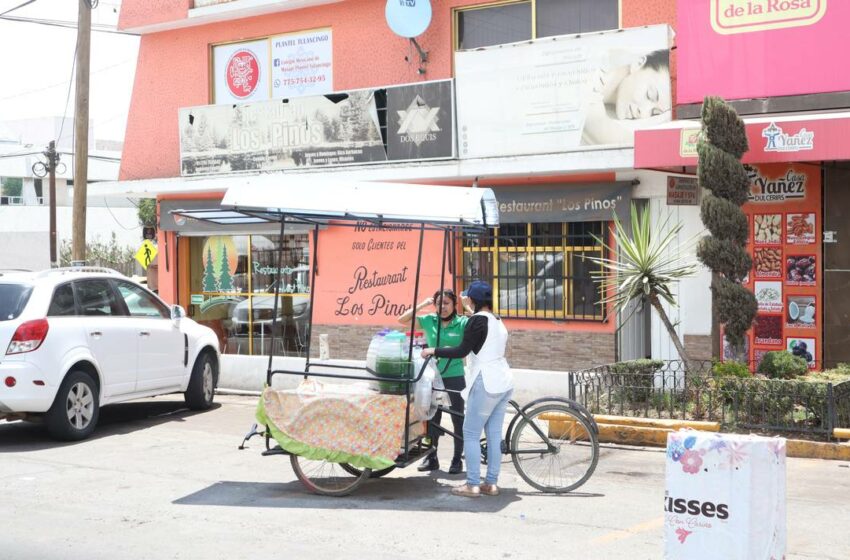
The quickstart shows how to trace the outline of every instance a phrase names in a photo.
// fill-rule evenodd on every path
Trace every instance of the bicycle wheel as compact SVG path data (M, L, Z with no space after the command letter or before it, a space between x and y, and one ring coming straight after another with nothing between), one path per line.
M599 449L596 433L584 418L563 404L545 404L527 412L527 417L520 420L511 437L511 453L513 463L519 475L529 484L538 490L549 493L564 493L572 491L584 484L594 472L598 461Z
M374 479L379 478L395 470L396 466L392 466L377 470L372 470L369 478ZM345 471L354 476L360 476L363 470L346 463L341 463L340 465Z
M290 458L293 470L300 481L311 491L318 494L337 497L349 495L370 477L371 469L364 469L356 475L346 471L342 464L319 460L312 460L292 454Z

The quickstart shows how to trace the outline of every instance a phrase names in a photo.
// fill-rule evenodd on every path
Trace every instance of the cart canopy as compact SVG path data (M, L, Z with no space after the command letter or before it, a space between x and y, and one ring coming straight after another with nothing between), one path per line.
M379 182L332 181L309 177L283 177L280 185L256 184L248 183L234 186L228 189L219 208L206 210L174 210L178 215L219 224L250 224L268 221L279 222L283 216L289 221L304 221L312 223L326 223L333 220L360 220L374 222L406 222L478 228L499 226L498 205L493 191L489 188L465 187Z

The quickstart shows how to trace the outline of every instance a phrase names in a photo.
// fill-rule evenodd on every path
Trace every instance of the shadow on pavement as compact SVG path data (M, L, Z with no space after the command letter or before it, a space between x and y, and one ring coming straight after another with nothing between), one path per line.
M193 411L187 408L182 396L169 400L158 399L109 405L101 409L98 424L93 434L86 440L74 442L62 442L51 439L43 423L27 422L0 422L0 453L35 451L83 444L113 435L127 434L146 429L167 422L183 422L189 417L209 411ZM210 411L218 408L220 404L214 403Z
M497 512L521 499L516 489L504 488L499 496L474 498L457 497L450 494L451 485L441 484L429 477L412 477L408 478L382 478L368 481L350 496L339 498L329 497L312 494L298 481L282 483L222 481L172 502L179 505L226 506L236 507L377 510L429 511Z

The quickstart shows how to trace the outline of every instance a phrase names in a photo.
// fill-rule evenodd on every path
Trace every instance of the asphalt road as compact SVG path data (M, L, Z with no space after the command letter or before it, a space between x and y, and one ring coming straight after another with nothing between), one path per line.
M534 493L505 463L501 479L503 495L472 500L450 496L449 487L464 478L440 473L424 476L412 467L368 483L350 497L335 499L311 495L298 483L286 457L261 457L262 442L256 437L245 451L236 448L252 422L256 398L218 395L216 408L204 413L188 412L179 396L140 401L103 409L100 428L92 439L71 445L52 442L38 425L0 422L0 560L51 559L244 559L267 558L472 559L495 558L662 559L662 513L664 454L657 450L605 447L595 475L579 492L562 497ZM830 461L788 459L789 559L850 559L850 464Z

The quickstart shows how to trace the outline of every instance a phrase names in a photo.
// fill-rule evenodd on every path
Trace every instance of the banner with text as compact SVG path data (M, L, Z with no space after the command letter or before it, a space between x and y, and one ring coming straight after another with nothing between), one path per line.
M456 53L455 58L460 158L470 158L563 152L586 146L632 146L634 130L671 120L672 114L669 55L670 31L668 26L662 25L587 35L566 36Z
M389 160L412 160L455 157L455 140L453 121L453 96L451 79L390 88L387 89L387 150Z
M318 324L345 324L396 325L396 318L412 307L417 277L416 272L420 233L418 227L410 224L385 224L382 228L363 222L354 227L332 226L320 233L318 267L315 288L316 292L314 322ZM424 234L423 251L422 270L419 276L418 302L430 296L439 288L443 233L430 231ZM452 275L447 270L445 276L446 286L451 287ZM433 309L424 309L423 313L433 312Z
M820 166L804 164L767 164L748 167L751 184L750 200L742 207L751 223L748 250L753 259L753 271L743 284L757 296L758 312L753 327L746 337L747 357L757 366L768 351L787 350L804 359L811 368L821 367L823 318L822 283L822 187ZM724 358L734 358L728 345L724 344Z
M498 202L501 223L528 223L610 221L615 212L621 220L628 221L632 187L630 182L586 184L547 186L497 187L493 189Z
M329 28L276 36L271 38L272 76L273 98L288 98L309 95L317 95L333 92L333 57L332 32Z
M270 170L306 166L324 166L387 160L380 132L373 91L361 90L332 96L318 96L295 98L286 103L275 101L241 105L215 105L181 109L179 113L181 153L181 171L184 176L252 170Z
M717 95L727 99L745 99L845 91L850 90L850 58L836 55L836 45L844 44L847 26L850 16L850 2L843 0L688 0L686 9L678 9L677 46L677 103L701 103L705 94Z

